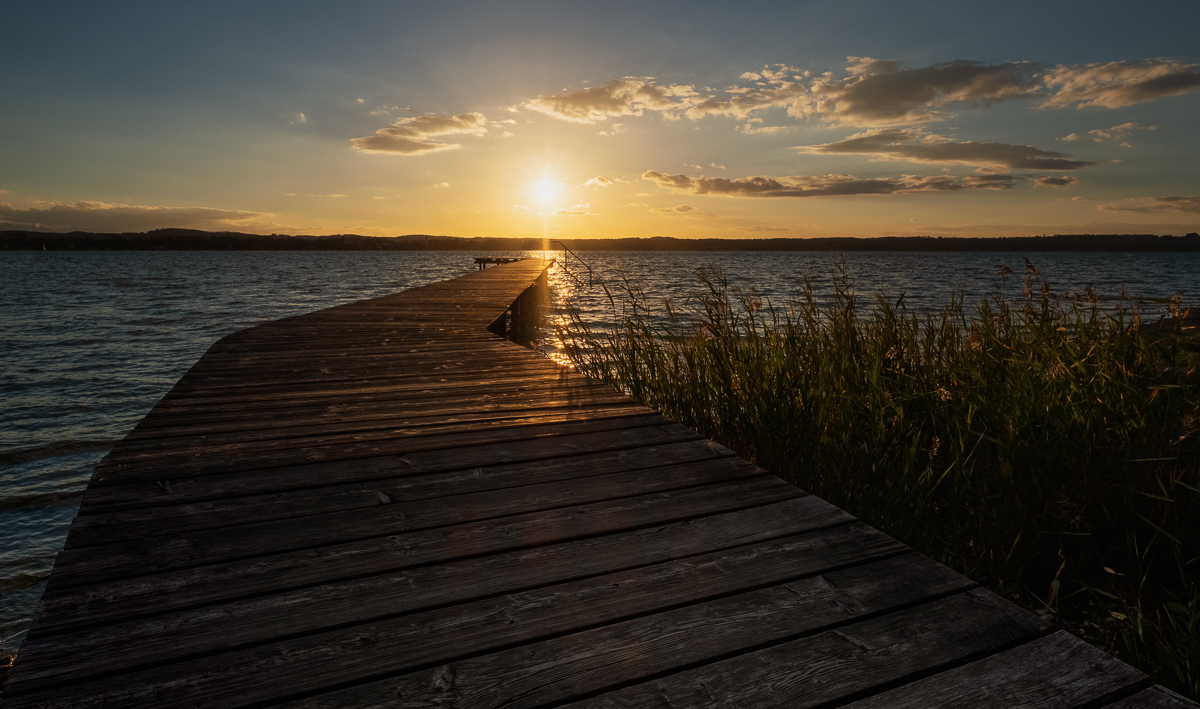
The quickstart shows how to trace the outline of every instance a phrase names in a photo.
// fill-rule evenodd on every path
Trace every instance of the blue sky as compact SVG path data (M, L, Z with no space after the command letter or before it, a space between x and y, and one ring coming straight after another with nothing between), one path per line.
M1198 3L746 3L444 3L205 3L183 8L161 3L32 5L7 11L0 46L0 223L7 228L138 230L170 226L286 233L735 237L773 236L992 235L1129 231L1176 234L1200 229Z

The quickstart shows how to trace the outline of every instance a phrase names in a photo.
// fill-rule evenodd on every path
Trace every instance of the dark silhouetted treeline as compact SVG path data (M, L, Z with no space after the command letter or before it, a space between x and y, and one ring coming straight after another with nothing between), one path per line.
M1018 237L903 237L851 238L680 239L671 237L591 239L563 239L564 244L576 251L626 250L631 251L939 251L1200 252L1200 234L1190 233L1184 236L1163 236L1146 234L1102 235L1085 234ZM297 235L263 235L183 229L161 229L143 233L55 233L28 231L0 231L0 250L230 250L372 250L376 251L419 250L520 251L544 249L544 241L538 238L462 237L419 235L376 237L349 234L325 236Z

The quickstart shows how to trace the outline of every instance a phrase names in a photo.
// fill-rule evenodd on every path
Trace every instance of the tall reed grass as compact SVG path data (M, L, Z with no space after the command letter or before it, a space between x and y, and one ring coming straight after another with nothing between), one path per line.
M859 303L842 263L833 264L830 289L820 292L806 280L799 296L786 303L770 303L751 289L732 288L720 272L700 270L698 294L681 306L653 303L631 282L608 292L621 325L597 331L576 314L559 335L579 369L611 384L921 551L1014 599L1071 620L1071 625L1188 696L1200 697L1200 368L1186 360L1177 335L1147 337L1134 302L1124 299L1103 308L1093 291L1058 298L1028 261L1024 282L1005 266L994 294L969 310L959 298L937 313L918 318L900 294Z

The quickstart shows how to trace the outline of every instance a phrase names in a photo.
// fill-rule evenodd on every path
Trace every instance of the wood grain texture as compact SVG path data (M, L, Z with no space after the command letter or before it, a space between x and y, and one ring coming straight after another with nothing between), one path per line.
M1187 703L1098 651L1047 633L1040 621L943 567L623 395L488 332L488 325L546 288L541 261L525 260L396 294L261 324L218 340L96 469L6 689L5 707L294 707L783 706L924 706L970 699L968 705L1182 707Z
M849 705L854 709L912 709L929 707L1016 708L1030 709L1089 706L1143 683L1146 679L1143 674L1064 631L1060 631L1046 637Z

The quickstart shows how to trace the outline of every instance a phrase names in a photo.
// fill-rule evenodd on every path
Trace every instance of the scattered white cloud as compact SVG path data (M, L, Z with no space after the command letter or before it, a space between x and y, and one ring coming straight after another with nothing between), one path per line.
M725 170L727 166L713 162L709 164L711 168L719 170Z
M571 92L565 89L559 94L548 94L527 100L509 109L523 109L542 113L564 121L586 124L594 124L614 117L629 116L642 116L647 110L670 114L684 110L696 101L697 95L694 87L687 85L658 85L652 77L627 77L609 82L600 87L588 88Z
M607 187L621 181L620 179L612 179L601 176L597 176L589 179L581 186L586 187L591 187L598 188Z
M352 146L359 151L411 155L421 155L446 150L459 148L460 144L443 142L433 139L440 136L457 135L482 135L487 132L486 119L482 113L463 113L451 117L427 115L401 119L389 126L378 130L375 135L351 139Z
M568 208L561 208L552 212L553 215L560 216L593 216L595 213L591 211L591 203L580 203Z
M450 183L445 181L441 182L433 183L432 187L435 189L442 189L450 187Z
M1200 195L1192 195L1190 196L1169 196L1132 198L1116 202L1099 205L1097 209L1102 211L1119 212L1151 213L1164 212L1175 212L1200 214Z
M752 125L761 111L783 108L794 119L813 119L835 125L866 127L908 126L951 118L959 108L977 108L1019 98L1039 99L1044 108L1091 107L1116 108L1168 96L1184 94L1200 88L1200 65L1165 59L1111 62L1104 64L1060 65L1048 70L1032 60L993 63L959 60L909 69L900 61L851 56L842 72L813 73L778 64L742 73L737 84L719 90L706 86L657 84L651 77L627 77L594 87L537 96L507 109L535 111L571 122L592 124L615 117L644 115L648 111L660 113L664 119L677 120L685 116L694 121L710 116L733 117L741 122L738 129L746 134L778 133L789 129L788 125ZM1079 140L1078 133L1061 140Z
M53 203L39 202L24 208L19 208L7 203L0 203L0 220L13 228L41 229L54 231L139 232L162 228L186 228L212 230L238 230L257 231L279 225L260 221L273 215L268 213L200 207L183 208L109 203L98 201L78 201L71 203Z
M777 125L773 126L761 126L750 123L743 123L737 127L737 130L747 135L754 135L758 134L765 135L776 135L791 132L795 129L794 126Z
M361 98L357 98L356 101L359 104L363 104L365 103L364 99Z
M1087 196L1074 196L1070 199L1073 201L1084 202L1093 201L1094 198Z
M338 193L333 193L329 194L308 194L307 197L318 198L328 198L335 199L344 198L348 196L346 194Z
M746 119L756 112L776 107L786 107L809 93L809 86L805 81L807 74L786 65L768 65L758 72L747 72L742 75L741 80L751 82L754 86L733 86L726 89L722 95L710 95L697 102L687 110L686 115L694 121L708 116L730 116L740 119Z
M808 154L867 155L883 160L901 160L920 163L945 164L949 163L1010 169L1060 170L1077 170L1095 163L1070 159L1067 154L1021 145L967 141L959 142L917 129L899 129L893 128L865 131L838 142L798 147L800 151Z
M976 175L967 177L902 175L898 177L865 179L850 175L791 176L774 178L760 176L732 179L698 176L670 175L651 170L644 173L643 178L654 182L660 188L689 194L752 197L800 197L895 194L929 192L949 192L976 189L1005 189L1013 187L1020 178L1005 174Z
M781 232L790 231L789 227L775 226L751 226L747 227L742 227L742 230L753 232Z
M1048 108L1088 107L1118 108L1170 96L1185 94L1200 89L1200 65L1168 59L1159 58L1136 61L1125 61L1059 66L1046 72L1041 78L1045 87L1052 92L1042 105Z
M1157 130L1157 126L1142 126L1138 123L1134 122L1129 122L1107 129L1099 129L1089 130L1088 134L1094 142L1101 143L1111 139L1122 140L1136 131L1153 131ZM1123 147L1132 147L1126 140L1120 144Z

